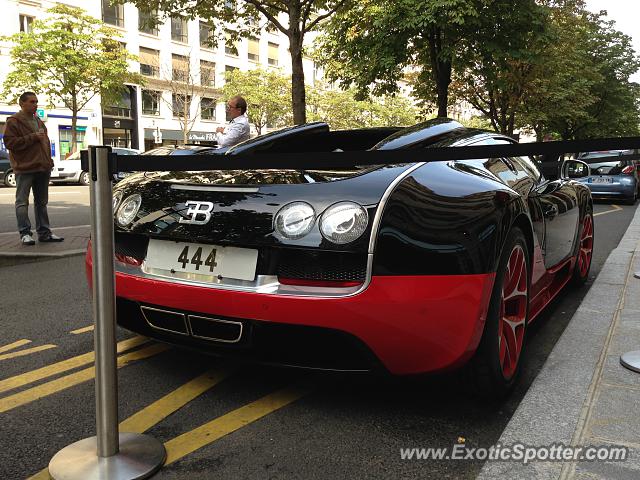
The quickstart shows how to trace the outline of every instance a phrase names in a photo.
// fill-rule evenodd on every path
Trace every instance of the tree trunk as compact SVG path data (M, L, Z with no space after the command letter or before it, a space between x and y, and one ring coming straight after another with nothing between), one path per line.
M451 82L451 74L452 68L450 59L441 59L442 47L442 31L437 27L433 27L430 32L428 37L430 61L432 69L432 76L436 86L438 113L438 117L448 117L448 89Z
M302 37L296 28L290 35L290 47L292 66L292 94L293 120L296 125L306 123L306 112L305 89L303 65L302 46Z

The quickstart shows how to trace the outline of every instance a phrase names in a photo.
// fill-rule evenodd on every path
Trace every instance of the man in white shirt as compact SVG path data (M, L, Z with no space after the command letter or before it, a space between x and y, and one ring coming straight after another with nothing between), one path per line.
M220 147L229 147L249 139L250 137L250 129L248 119L245 114L247 109L247 104L244 98L240 96L235 96L227 101L226 109L232 119L226 127L218 127L216 130L216 139Z

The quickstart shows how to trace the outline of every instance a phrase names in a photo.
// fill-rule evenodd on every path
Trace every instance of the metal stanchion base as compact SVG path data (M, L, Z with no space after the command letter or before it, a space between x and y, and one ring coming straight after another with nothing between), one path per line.
M160 469L166 460L166 451L163 444L151 436L133 433L119 433L119 452L115 455L108 457L97 457L97 437L92 437L81 440L62 449L51 459L49 466L49 474L53 480L131 480L144 479L150 477Z
M635 351L631 351L624 354L620 357L620 363L626 368L636 372L640 373L640 350Z

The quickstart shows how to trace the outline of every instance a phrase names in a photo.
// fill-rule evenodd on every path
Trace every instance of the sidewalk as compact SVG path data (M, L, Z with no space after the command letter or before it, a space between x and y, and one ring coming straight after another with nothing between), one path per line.
M537 447L559 444L581 446L625 446L629 448L629 455L626 461L576 461L554 462L534 461L526 466L515 462L488 461L477 478L481 480L509 479L618 480L640 479L640 375L621 366L619 360L621 354L640 349L640 279L634 278L634 272L640 272L640 210L639 208L618 247L612 251L601 271L498 441L503 447L519 443ZM599 236L607 233L595 231L596 249Z
M86 251L87 244L90 233L90 225L80 225L82 226L64 227L53 228L54 233L64 237L64 241L55 243L39 243L36 239L36 244L32 246L23 246L20 242L18 232L0 233L0 257L49 257L56 258L82 254Z

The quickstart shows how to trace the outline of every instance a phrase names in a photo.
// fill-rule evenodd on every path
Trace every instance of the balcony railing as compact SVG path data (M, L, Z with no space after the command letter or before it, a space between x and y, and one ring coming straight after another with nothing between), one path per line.
M159 67L151 65L145 64L140 64L140 74L145 76L158 77L159 75Z

